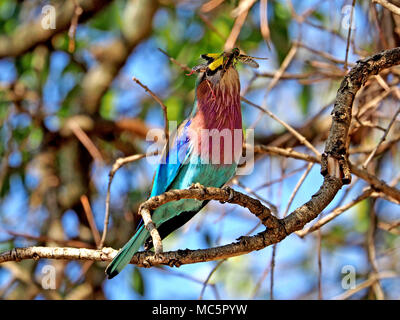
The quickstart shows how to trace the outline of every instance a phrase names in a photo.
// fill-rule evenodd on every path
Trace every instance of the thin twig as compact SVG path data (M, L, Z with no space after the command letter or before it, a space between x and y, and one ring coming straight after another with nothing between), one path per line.
M227 50L231 50L234 46L242 28L247 16L249 11L255 2L255 0L242 0L238 6L233 12L233 13L236 17L234 25L232 28L231 32L226 41L224 46L224 50L229 51Z
M183 71L186 71L191 72L192 70L192 69L185 65L181 63L169 55L167 52L160 48L158 48L158 50L168 57L169 60L173 63L180 67Z
M322 236L321 229L319 229L317 235L318 235L317 240L317 246L318 274L318 299L321 300L323 299L322 290Z
M97 248L101 249L101 241L99 232L95 223L93 213L87 196L83 194L80 198L85 213L94 239L96 244Z
M223 3L225 1L223 0L211 0L206 3L202 5L200 10L203 12L209 12L213 10Z
M272 185L280 182L294 175L300 171L302 171L306 169L307 165L300 167L293 170L289 172L283 176L279 178L272 180L267 181L267 182L260 185L255 188L255 192L260 190L261 189L268 187Z
M353 206L366 199L374 192L371 188L368 188L360 195L355 199L346 204L345 205L335 209L331 213L326 215L322 218L312 226L307 229L296 232L297 236L303 237L310 233L320 229L323 226L334 219L341 214L346 211L353 207Z
M395 121L397 117L400 113L400 107L399 107L390 122L388 126L380 140L376 146L365 161L362 166L365 170L371 160L372 160L381 144L385 141L387 136Z
M115 161L109 174L109 179L107 189L105 209L105 215L104 222L103 231L100 243L99 248L102 248L104 244L106 237L108 229L109 220L110 212L110 196L111 184L114 176L117 171L123 166L128 163L130 163L141 159L147 156L145 155L147 154L138 154L123 158L120 158Z
M295 197L298 191L306 178L311 170L314 164L313 163L309 163L306 170L299 180L294 189L290 197L286 208L284 212L283 217L287 217L286 216Z
M268 275L270 266L268 265L267 265L264 270L254 289L252 296L252 299L254 299L259 291L261 287L262 284L267 276Z
M383 271L385 272L380 272L380 273L371 277L358 285L353 289L350 289L339 295L334 297L333 300L345 300L349 298L358 292L362 290L367 288L372 285L378 280L380 279L395 278L400 276L396 273L391 271Z
M158 96L145 85L140 82L140 80L135 77L133 77L132 80L142 87L145 91L146 92L148 92L151 96L161 107L163 112L164 118L164 122L165 122L164 126L164 130L166 138L167 144L168 144L169 133L168 132L168 122L167 107Z
M276 73L275 73L273 78L269 84L267 88L267 94L273 88L275 87L281 77L292 61L295 56L297 52L298 46L297 42L294 42L292 46L282 63L280 67Z
M71 24L68 33L69 38L68 51L71 53L75 51L75 36L78 23L79 17L83 12L82 8L79 4L77 0L73 0L75 6L74 13L74 14L71 20Z
M39 242L47 243L48 242L52 242L62 246L69 246L79 248L90 248L93 246L92 245L86 242L78 240L65 240L57 239L50 237L42 235L36 236L29 234L17 232L9 230L3 230L1 231L7 233L10 235L14 237L21 237L29 240L33 240Z
M345 64L345 61L337 58L334 56L326 52L318 50L314 48L308 46L303 43L299 42L295 42L297 45L313 53L318 55L331 62L337 64ZM353 66L355 64L347 63L348 65Z
M214 32L219 37L224 40L225 38L223 34L214 26L207 16L200 12L199 15L198 13L200 19L206 24L208 28ZM187 67L187 68L190 73L191 69Z
M270 265L270 299L273 300L274 300L274 277L275 261L277 246L277 244L274 244L272 250L271 260Z
M320 158L321 154L307 139L291 126L282 120L277 117L277 116L267 109L265 109L258 105L250 101L246 98L241 96L241 100L250 105L260 110L279 123L283 126L298 139L300 143L304 144L307 147L312 151Z
M203 286L198 299L201 300L203 299L203 296L206 288L212 276L215 272L222 264L222 263L226 261L226 259L219 261L213 268L203 283Z
M270 43L270 31L268 23L268 0L261 0L260 3L260 10L259 8L260 14L260 27L261 33L269 49L271 50Z
M398 227L400 227L400 220L399 220L392 223L382 222L383 221L378 222L378 228L379 228L388 232L392 233L396 235L400 235L400 230L397 230Z
M237 179L233 179L232 182L233 184L237 185L243 189L248 193L252 195L258 199L266 204L276 216L278 210L276 206L268 200L263 197L262 197L253 190L245 185Z
M345 58L344 69L347 69L348 60L348 56L350 44L351 31L353 27L353 13L356 0L353 0L352 2L350 16L350 20L348 28L348 33L347 38L346 49Z
M99 150L92 141L82 128L79 125L77 121L70 121L69 123L69 127L78 139L85 147L93 158L94 159L103 162L104 160Z
M348 161L350 171L357 176L372 185L376 189L381 190L383 193L399 202L400 200L400 190L396 189L396 188L389 185L374 175L370 173L366 170L358 167L352 163ZM292 150L288 149L259 145L254 147L254 151L256 152L268 154L274 154L297 159L302 160L309 162L313 162L320 163L321 161L320 159L309 155Z
M370 203L369 218L369 226L367 234L366 232L367 243L366 243L368 258L372 270L371 273L378 276L379 272L376 260L375 236L376 232L377 224L378 219L375 211L375 207L376 199L371 199ZM375 277L376 281L372 284L372 288L375 294L376 300L384 300L384 293L382 288L378 277Z

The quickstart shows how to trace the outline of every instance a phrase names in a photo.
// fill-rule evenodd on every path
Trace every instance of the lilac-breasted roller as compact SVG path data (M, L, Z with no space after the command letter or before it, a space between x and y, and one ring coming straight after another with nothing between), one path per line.
M195 102L190 117L181 124L175 134L171 134L170 148L165 148L162 158L164 161L159 164L155 174L151 195L152 197L173 189L184 189L190 187L193 183L198 183L206 187L221 187L232 178L235 173L238 161L242 152L242 122L240 98L240 84L238 72L235 68L237 61L247 63L254 67L258 67L257 63L247 56L241 55L239 49L235 48L230 52L225 52L221 54L205 54L200 56L207 62L193 68L193 72L199 72L196 84L195 93ZM166 203L152 212L152 218L162 239L188 221L209 202L192 199L183 199L178 201ZM115 277L130 261L133 256L144 243L148 249L152 246L151 237L142 222L133 237L128 241L108 266L106 272L109 279Z

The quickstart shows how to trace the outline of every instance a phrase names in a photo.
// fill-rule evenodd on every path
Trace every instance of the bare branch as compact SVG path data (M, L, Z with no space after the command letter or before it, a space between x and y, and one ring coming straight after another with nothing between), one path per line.
M167 143L168 145L168 136L169 138L168 129L168 122L167 111L167 107L157 95L145 85L140 82L140 80L135 77L134 77L131 79L135 82L145 90L145 92L148 92L151 96L161 107L163 112L164 120L164 130L166 137Z
M315 230L319 230L322 226L333 220L335 218L355 205L366 199L372 194L373 190L369 188L362 193L362 194L352 201L343 206L339 207L334 210L329 214L320 219L320 220L311 227L307 229L299 231L296 233L301 237L303 237L308 234L315 231Z
M375 155L378 149L385 140L397 117L400 113L400 106L391 120L388 126L380 140L374 149L370 154L363 164L362 167L365 169L369 163Z
M110 209L110 204L111 184L114 176L116 172L117 171L123 166L128 163L136 161L146 157L146 154L137 154L128 157L122 158L120 158L115 161L109 174L109 179L107 189L106 199L105 212L104 224L103 231L101 239L99 246L99 248L102 248L104 244L106 237L108 229Z
M372 0L372 1L381 5L392 12L393 13L400 16L400 8L398 7L386 0Z

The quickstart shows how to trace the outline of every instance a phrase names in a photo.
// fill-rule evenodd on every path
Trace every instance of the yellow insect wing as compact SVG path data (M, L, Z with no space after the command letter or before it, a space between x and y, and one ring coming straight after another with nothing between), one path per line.
M224 61L222 56L218 58L215 61L210 64L209 64L208 68L213 71L223 64L223 60Z
M208 54L204 54L208 57L214 59L216 59L220 56L222 55L219 53L210 53Z

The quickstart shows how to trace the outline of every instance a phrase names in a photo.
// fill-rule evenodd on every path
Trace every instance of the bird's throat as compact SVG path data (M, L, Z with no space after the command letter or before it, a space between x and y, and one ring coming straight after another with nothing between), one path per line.
M193 120L197 122L197 128L208 129L215 129L219 130L228 129L242 129L242 123L240 99L240 85L238 73L234 68L229 68L218 83L214 85L206 79L204 80L198 85L196 94L197 98L197 110Z
M242 121L240 99L240 85L238 73L234 68L229 68L218 83L214 85L206 79L199 83L197 87L197 108L196 112L193 116L190 127L196 142L197 150L201 150L202 154L201 158L209 157L213 154L217 154L221 164L227 164L232 163L229 158L236 159L241 154L243 137L242 134Z

